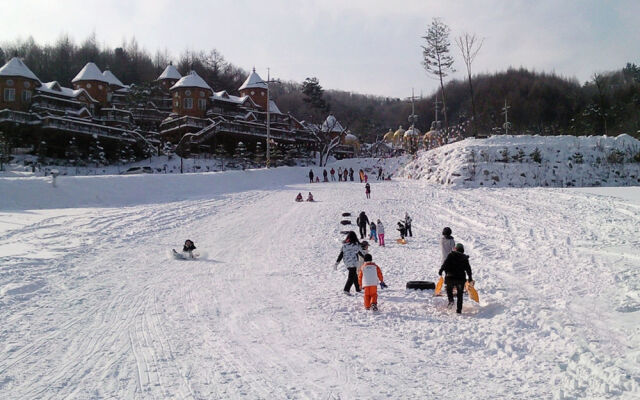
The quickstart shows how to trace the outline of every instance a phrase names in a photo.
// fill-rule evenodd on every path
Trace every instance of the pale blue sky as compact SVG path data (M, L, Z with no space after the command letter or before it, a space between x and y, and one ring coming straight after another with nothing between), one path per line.
M231 62L248 70L254 66L265 78L267 66L275 78L300 81L315 75L324 87L364 93L397 97L410 96L412 86L418 95L431 93L438 83L426 75L421 65L421 38L433 17L439 17L451 27L452 38L465 32L475 33L486 40L474 66L474 72L492 72L522 66L539 71L550 71L585 82L593 73L622 68L628 62L640 63L640 0L531 1L517 0L452 1L302 0L251 1L247 0L113 0L60 0L56 1L0 0L0 42L33 36L38 43L53 43L64 31L79 43L94 31L99 42L114 47L135 35L139 44L151 53L166 48L175 58L186 49L205 50L216 48ZM464 67L457 48L451 45L458 72L452 76L463 78Z

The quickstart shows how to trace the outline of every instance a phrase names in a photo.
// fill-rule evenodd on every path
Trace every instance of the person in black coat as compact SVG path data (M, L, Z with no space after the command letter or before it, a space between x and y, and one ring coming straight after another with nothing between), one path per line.
M314 175L313 170L310 170L308 175L310 180L310 183L314 183L313 182Z
M359 215L356 222L359 227L359 232L362 240L363 239L364 239L366 235L367 231L367 227L369 224L369 220L365 212L363 210Z
M354 181L354 172L353 168L349 168L349 173L350 181Z
M453 306L453 289L456 288L457 292L457 305L456 312L461 313L463 301L463 294L465 282L472 282L472 273L469 261L469 256L464 254L464 247L461 243L457 243L454 248L454 250L446 258L439 271L440 277L445 271L445 280L447 296L449 301L449 306Z
M328 173L326 169L325 170L324 168L323 173L324 182L328 182Z

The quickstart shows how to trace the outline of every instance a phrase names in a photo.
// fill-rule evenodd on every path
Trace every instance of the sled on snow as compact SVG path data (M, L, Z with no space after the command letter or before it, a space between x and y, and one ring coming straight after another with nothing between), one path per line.
M172 249L172 254L175 259L184 260L196 259L200 257L200 253L196 252L190 252L192 253L186 252L178 252L174 249Z
M343 212L345 213L342 213L342 217L347 217L351 216L351 213L347 212Z
M465 289L466 289L468 293L470 298L476 302L479 303L479 296L474 286L474 282L473 281L471 282L467 282L465 285Z
M407 243L406 239L402 239L403 238L395 240L397 241L397 243L401 244L406 245Z
M440 296L444 282L444 278L441 276L438 281L435 287L434 297L435 296Z
M435 289L437 285L433 282L429 281L408 281L406 285L406 289L423 290L428 290Z
M341 223L339 224L346 225L351 225L351 221L349 220L343 220L339 222Z

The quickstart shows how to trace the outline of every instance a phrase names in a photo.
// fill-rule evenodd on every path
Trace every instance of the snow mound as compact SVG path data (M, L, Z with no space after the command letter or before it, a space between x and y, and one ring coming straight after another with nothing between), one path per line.
M402 176L455 187L531 187L549 186L554 187L623 186L640 185L640 141L628 135L624 134L616 137L598 136L577 137L573 136L496 136L486 139L475 139L471 138L421 153L401 171Z

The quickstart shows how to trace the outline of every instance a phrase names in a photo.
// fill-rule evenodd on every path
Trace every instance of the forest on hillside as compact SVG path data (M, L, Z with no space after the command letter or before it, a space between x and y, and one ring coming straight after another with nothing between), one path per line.
M583 135L598 134L617 135L623 132L640 138L640 67L632 62L617 70L604 73L594 73L591 80L583 84L574 79L568 79L551 73L535 72L522 68L509 68L505 71L488 74L481 74L472 76L476 113L476 127L478 134L504 133L502 109L506 101L509 107L510 133L555 135L562 134ZM110 69L124 84L152 82L171 61L183 75L194 69L217 91L226 90L233 94L246 78L248 71L231 63L216 49L205 51L186 51L176 58L160 50L151 55L134 38L115 48L99 46L94 34L78 44L67 35L61 35L55 43L43 45L37 43L31 38L0 44L0 66L14 56L21 57L26 64L43 82L56 80L65 86L71 86L71 80L87 62L94 62L102 69ZM409 125L408 118L411 113L411 102L406 99L375 96L331 89L322 89L321 83L316 81L316 95L322 98L324 107L316 107L303 92L304 82L283 81L272 85L271 95L283 112L289 112L300 120L318 122L330 112L363 141L370 142L380 138L387 130ZM461 127L466 135L471 135L471 101L466 80L451 80L445 83L447 113L450 126ZM416 99L415 108L418 119L415 126L422 132L428 131L435 118L436 92L427 97ZM308 71L309 77L313 77L315 71Z

